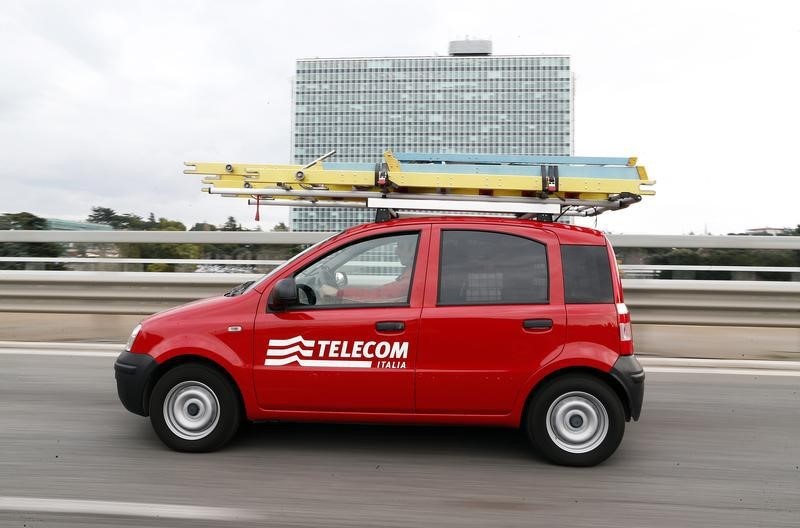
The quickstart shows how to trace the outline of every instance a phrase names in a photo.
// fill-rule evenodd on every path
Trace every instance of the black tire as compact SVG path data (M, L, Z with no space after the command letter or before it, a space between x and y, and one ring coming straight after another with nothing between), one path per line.
M177 451L192 452L206 452L216 450L228 443L239 429L242 413L236 390L224 375L213 369L199 364L184 364L169 370L157 382L151 395L149 409L152 426L159 438L169 447Z
M602 462L615 452L623 437L626 421L624 408L616 392L601 380L588 375L572 374L553 379L540 388L528 405L525 425L530 440L543 456L554 463L569 466L592 466Z

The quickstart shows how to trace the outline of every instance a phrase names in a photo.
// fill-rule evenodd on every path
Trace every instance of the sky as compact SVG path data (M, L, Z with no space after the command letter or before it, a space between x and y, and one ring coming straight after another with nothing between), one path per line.
M584 156L637 156L656 183L657 195L625 210L578 222L614 233L665 234L722 234L760 227L784 227L800 225L800 168L791 164L800 147L800 1L601 1L355 1L320 2L302 1L28 1L0 0L0 213L26 211L49 218L85 219L93 206L113 207L117 212L177 219L190 226L197 222L221 224L231 215L247 227L267 229L287 218L286 208L262 208L260 224L244 201L201 194L199 177L182 174L183 161L289 163L291 82L296 58L320 57L446 55L449 41L467 37L493 40L494 55L568 54L575 78L574 154Z

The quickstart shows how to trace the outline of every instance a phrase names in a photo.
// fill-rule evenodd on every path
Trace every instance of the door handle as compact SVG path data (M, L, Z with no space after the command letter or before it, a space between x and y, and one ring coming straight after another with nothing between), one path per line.
M535 329L542 330L551 329L553 325L553 321L550 319L525 319L522 325L524 329Z
M383 321L375 323L375 327L377 331L388 332L397 332L405 330L405 323L400 321Z

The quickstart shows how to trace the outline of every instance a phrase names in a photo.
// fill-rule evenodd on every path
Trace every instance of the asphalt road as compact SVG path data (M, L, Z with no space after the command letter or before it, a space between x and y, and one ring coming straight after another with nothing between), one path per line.
M356 426L296 424L261 424L247 427L231 446L219 453L195 455L170 452L156 439L147 419L127 413L118 401L109 357L65 357L54 355L0 355L0 526L31 527L56 526L417 526L590 526L595 527L654 526L797 527L800 523L800 377L649 372L643 420L629 425L621 448L602 466L585 469L554 467L537 458L517 431L498 429Z

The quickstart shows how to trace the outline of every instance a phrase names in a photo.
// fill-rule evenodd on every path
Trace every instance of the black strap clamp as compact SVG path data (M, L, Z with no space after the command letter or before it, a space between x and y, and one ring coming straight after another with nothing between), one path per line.
M549 194L558 192L559 188L559 173L557 165L541 165L542 191L542 197L546 198Z

